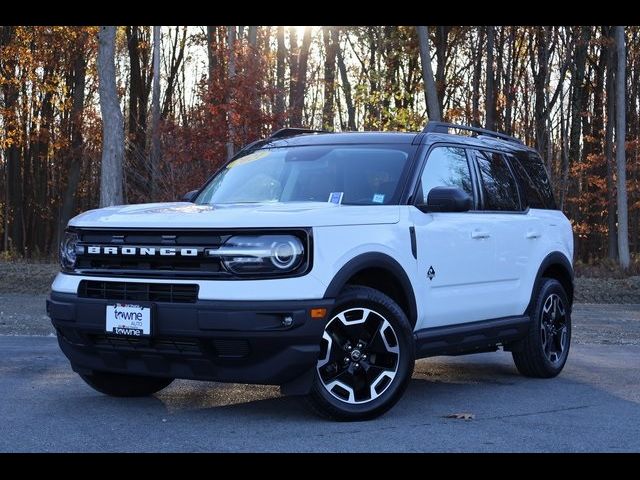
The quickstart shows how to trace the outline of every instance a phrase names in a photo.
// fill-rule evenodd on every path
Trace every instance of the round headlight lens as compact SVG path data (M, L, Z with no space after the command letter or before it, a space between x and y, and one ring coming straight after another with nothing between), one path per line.
M299 256L300 250L296 244L292 241L287 241L285 242L275 242L272 246L272 251L271 260L273 265L280 269L288 269L295 263Z
M220 249L212 249L207 251L208 255L221 257L223 263L226 269L234 273L243 274L257 274L264 273L269 274L289 272L299 267L304 258L304 249L302 241L295 235L259 235L255 236L239 235L231 237Z
M79 240L77 234L72 232L65 232L65 235L61 243L60 248L60 261L62 268L66 270L74 268L77 258L76 252L77 244Z

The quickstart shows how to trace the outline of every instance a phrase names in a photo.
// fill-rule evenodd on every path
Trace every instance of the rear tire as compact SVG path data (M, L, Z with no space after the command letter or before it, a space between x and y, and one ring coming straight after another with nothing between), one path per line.
M146 376L130 375L105 372L95 372L90 375L80 374L81 378L90 386L97 391L104 394L117 397L138 397L149 396L161 390L173 382L173 378L163 378Z
M569 352L571 336L571 306L564 288L556 279L542 277L535 299L531 313L531 321L527 336L523 339L521 348L512 352L513 359L518 370L523 376L539 378L551 378L557 376L562 370L566 362Z
M314 412L330 419L341 421L353 421L373 419L383 414L396 404L406 389L413 373L415 358L415 346L411 326L404 312L390 297L375 289L362 286L347 286L337 300L323 335L320 354L311 391L307 398L308 404Z

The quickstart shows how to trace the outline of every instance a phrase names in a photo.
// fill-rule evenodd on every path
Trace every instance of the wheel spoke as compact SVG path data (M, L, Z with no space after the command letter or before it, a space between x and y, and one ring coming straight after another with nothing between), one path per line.
M548 360L553 363L557 363L561 361L565 355L568 331L567 324L566 310L560 296L554 293L548 296L543 306L540 331L542 348L545 355Z
M319 377L326 390L337 399L349 403L364 403L372 400L384 393L395 377L399 364L399 341L393 326L377 311L367 308L353 308L336 313L327 324L323 333L321 354L317 364Z

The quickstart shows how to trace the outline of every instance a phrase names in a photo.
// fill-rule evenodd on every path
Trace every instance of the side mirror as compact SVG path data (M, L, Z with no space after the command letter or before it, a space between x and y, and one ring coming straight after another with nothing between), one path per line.
M429 191L426 204L420 204L416 207L424 212L466 212L472 209L473 205L473 199L468 193L457 187L438 186L433 188Z
M195 199L199 191L200 190L194 190L187 193L182 197L182 201L187 202L193 202Z

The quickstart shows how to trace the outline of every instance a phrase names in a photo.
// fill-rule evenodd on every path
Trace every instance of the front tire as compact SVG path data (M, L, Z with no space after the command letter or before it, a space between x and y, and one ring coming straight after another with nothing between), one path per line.
M523 376L539 378L551 378L557 376L562 370L567 360L571 337L571 331L570 304L566 293L560 282L551 278L542 278L531 313L531 320L528 334L522 342L521 348L512 352L513 359L518 370Z
M340 295L323 334L320 354L311 391L307 398L309 404L316 413L334 420L351 421L373 419L388 411L402 396L412 376L415 360L415 345L410 324L404 312L390 297L375 289L362 286L347 286Z
M117 397L142 397L151 395L161 390L169 385L174 380L171 378L163 378L146 376L130 375L105 372L94 372L90 375L80 374L81 378L90 386L97 391L104 394Z

